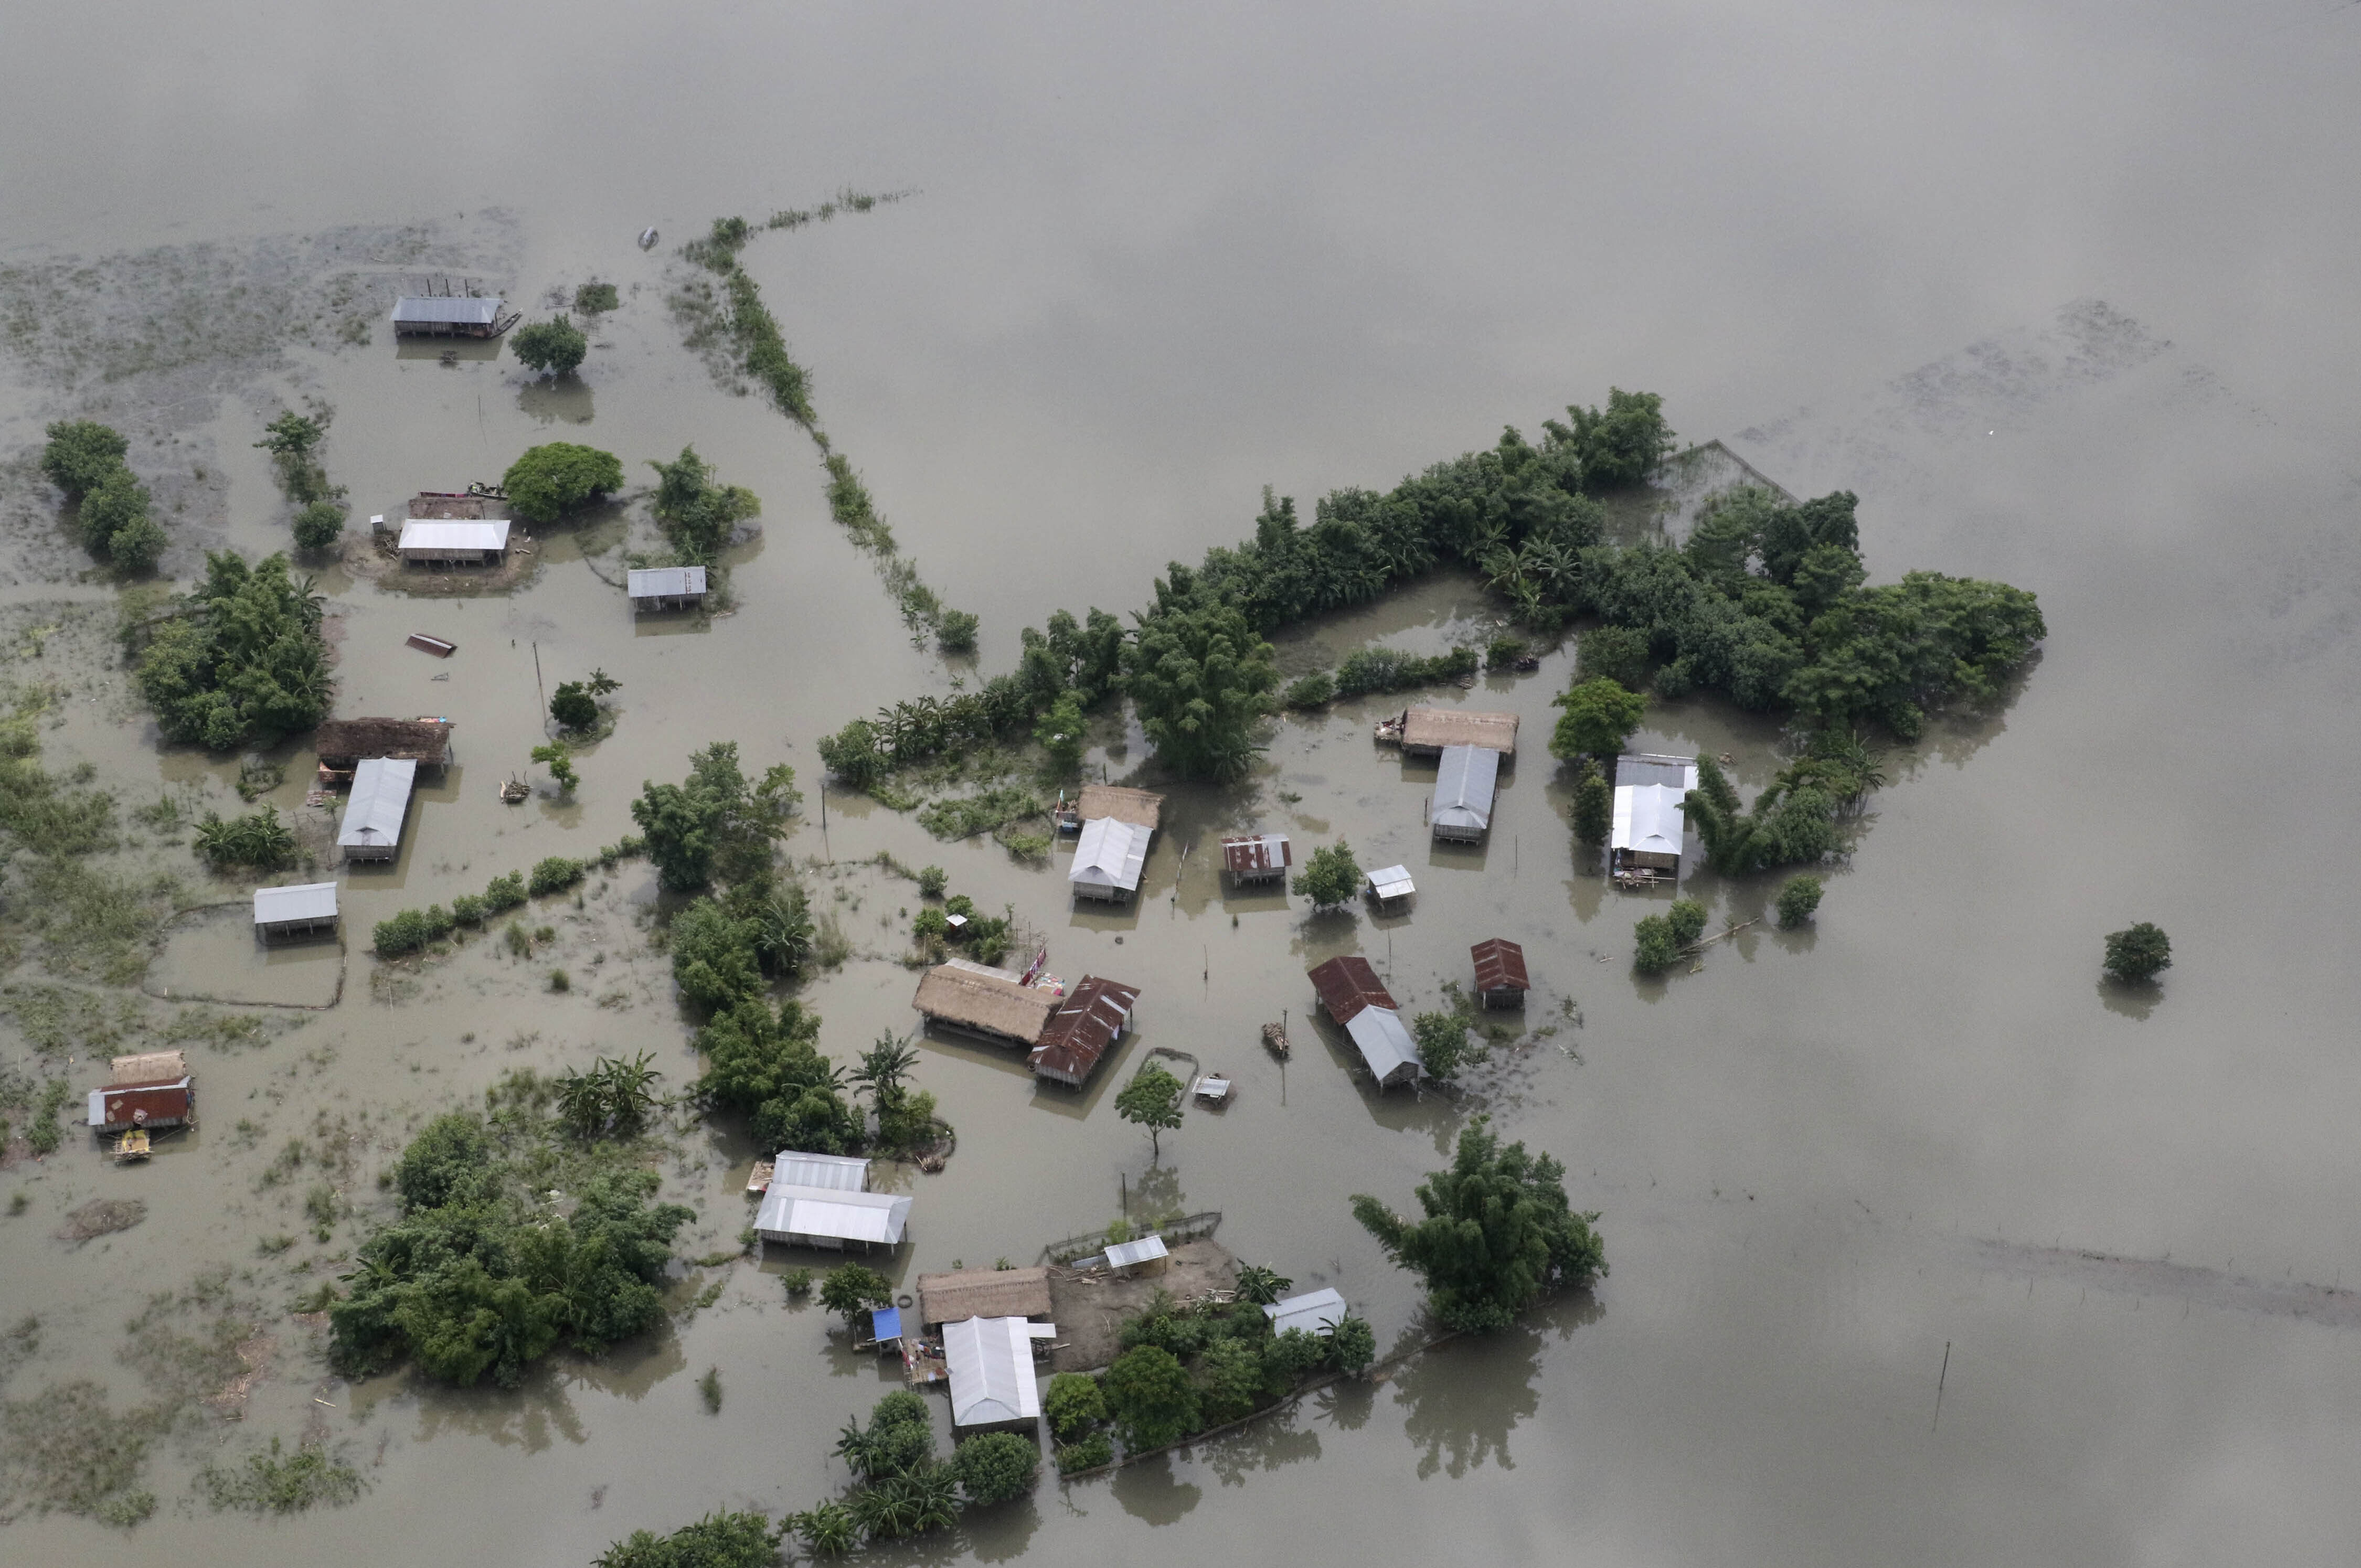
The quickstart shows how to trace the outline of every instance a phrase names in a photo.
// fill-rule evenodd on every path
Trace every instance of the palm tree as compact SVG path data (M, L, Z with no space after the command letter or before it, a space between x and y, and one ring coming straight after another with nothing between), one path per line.
M875 1044L862 1055L858 1069L851 1074L851 1082L870 1091L873 1106L882 1112L885 1105L899 1100L905 1081L920 1058L909 1038L897 1038L889 1034L881 1036Z

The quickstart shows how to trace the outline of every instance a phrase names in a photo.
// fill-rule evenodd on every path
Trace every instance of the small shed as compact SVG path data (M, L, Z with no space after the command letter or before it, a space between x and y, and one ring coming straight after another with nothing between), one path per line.
M335 934L338 928L337 883L331 882L256 889L253 894L253 917L256 932L264 941Z
M1319 1334L1329 1333L1347 1314L1347 1306L1338 1290L1329 1288L1292 1297L1262 1307L1266 1316L1270 1319L1274 1336L1294 1330Z
M900 1245L913 1201L909 1196L791 1185L774 1178L759 1209L754 1228L763 1240L833 1250Z
M1224 869L1235 885L1283 881L1291 864L1291 845L1284 834L1267 833L1247 836L1225 837L1221 841Z
M510 520L433 520L414 518L404 520L397 550L404 564L435 565L496 565L503 558L508 548L511 528Z
M1079 1087L1086 1081L1106 1052L1125 1033L1138 995L1138 988L1087 974L1059 1004L1042 1031L1029 1059L1036 1076Z
M1110 817L1084 818L1069 878L1075 895L1109 902L1127 902L1137 893L1153 829Z
M1521 946L1507 939L1495 938L1477 942L1471 949L1475 970L1475 985L1481 1005L1487 1008L1497 1006L1521 1007L1531 984Z
M184 1073L174 1080L141 1083L114 1083L88 1094L87 1123L95 1131L109 1133L138 1128L151 1130L184 1125L193 1121L192 1077Z
M978 966L954 960L928 970L921 978L912 1003L929 1024L947 1030L971 1035L995 1044L1016 1044L1029 1048L1037 1044L1061 1000L1047 987L1029 987Z
M634 611L661 611L701 607L708 591L707 568L701 565L627 570L627 592Z
M918 1276L917 1285L920 1322L928 1326L981 1317L1027 1318L1048 1315L1052 1311L1049 1270L1042 1266L1006 1269L972 1269Z
M1169 1249L1161 1234L1151 1234L1137 1240L1110 1245L1105 1250L1105 1259L1111 1270L1128 1276L1162 1272L1169 1265Z
M504 299L497 297L458 296L399 297L390 317L396 335L454 335L483 338L497 335Z
M1104 817L1143 828L1151 835L1160 827L1160 811L1164 797L1155 792L1101 784L1084 785L1079 792L1075 805L1076 814L1084 821Z
M1464 745L1479 747L1513 758L1520 718L1517 714L1425 707L1407 708L1401 723L1401 748L1407 755L1440 755L1446 747Z
M871 1343L881 1346L900 1342L903 1335L900 1310L894 1306L872 1308L870 1313L872 1332Z
M408 760L368 758L358 762L337 840L348 861L390 861L398 852L417 764Z
M954 1426L962 1428L991 1427L1038 1422L1041 1412L1038 1382L1033 1357L1034 1328L1023 1318L972 1318L950 1323L942 1332Z
M1395 1009L1372 1005L1360 1011L1344 1025L1381 1091L1403 1082L1414 1082L1424 1073L1413 1038Z
M1343 955L1315 967L1307 972L1315 989L1319 1006L1335 1022L1343 1025L1367 1006L1393 1009L1397 1005L1367 959L1358 955Z
M770 1181L799 1187L840 1191L859 1192L867 1190L870 1161L860 1157L782 1150L772 1163Z
M375 758L413 762L422 767L443 768L454 760L451 719L436 718L405 719L388 718L361 718L324 721L313 732L313 749L321 765L338 772L351 772L363 759Z
M1367 894L1378 905L1381 912L1391 913L1405 908L1415 892L1414 883L1405 865L1397 865L1370 872L1367 878Z
M1465 842L1481 842L1488 833L1494 800L1500 752L1475 745L1452 745L1442 750L1435 790L1431 797L1429 817L1432 835L1436 839Z

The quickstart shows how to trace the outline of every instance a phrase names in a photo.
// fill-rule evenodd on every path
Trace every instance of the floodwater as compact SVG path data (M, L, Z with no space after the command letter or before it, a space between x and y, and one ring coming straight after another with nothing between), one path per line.
M1381 1344L1418 1332L1415 1294L1349 1221L1355 1191L1409 1203L1478 1112L1560 1157L1578 1203L1601 1210L1613 1275L1517 1328L1216 1443L1070 1487L917 1549L925 1561L1492 1560L1716 1563L2330 1561L2360 1524L2353 308L2359 10L2279 0L2131 8L1241 8L1213 16L873 7L339 9L225 16L155 5L19 5L0 70L8 378L0 457L28 452L43 420L93 411L135 433L187 576L196 544L275 549L284 513L251 442L285 401L314 396L335 410L324 459L359 517L492 476L524 444L575 438L637 463L690 444L765 502L732 617L634 626L612 584L643 505L539 540L541 565L506 597L412 598L365 573L331 575L342 713L445 713L465 765L414 806L401 861L345 878L349 927L627 832L641 780L736 740L802 772L813 808L789 846L856 954L815 981L840 1059L901 1028L915 977L897 962L914 889L857 861L939 862L985 908L1014 904L1062 973L1143 986L1141 1032L1080 1100L1038 1091L991 1052L930 1042L918 1077L960 1129L944 1177L908 1174L914 1237L902 1276L998 1257L1115 1219L1130 1195L1224 1214L1222 1240L1304 1284L1334 1284L1377 1323ZM810 204L844 183L911 198L750 251L833 437L951 604L984 618L982 669L1054 609L1143 604L1170 561L1247 532L1261 485L1381 484L1609 386L1665 392L1685 437L1715 437L1795 492L1860 495L1873 576L1914 568L1996 576L2037 590L2052 635L1993 714L1938 724L1897 753L1814 928L1753 927L1691 973L1638 981L1628 951L1641 902L1606 891L1569 851L1548 696L1568 674L1487 680L1465 697L1524 717L1522 755L1481 852L1429 850L1419 826L1430 772L1373 749L1364 704L1277 727L1263 768L1235 788L1176 790L1135 909L1077 914L1060 859L1028 869L987 843L940 845L906 817L832 797L820 829L813 740L882 703L968 675L910 644L867 562L830 522L800 433L716 389L661 302L670 248L719 214ZM716 1303L597 1365L559 1363L515 1393L335 1381L291 1321L242 1421L173 1440L150 1463L159 1515L136 1533L55 1515L0 1527L9 1561L585 1562L631 1529L808 1503L841 1486L834 1431L883 1390L877 1368L789 1308L779 1262L701 1272ZM262 1255L292 1190L264 1185L269 1160L324 1115L365 1129L355 1201L412 1126L512 1068L651 1049L676 1084L695 1070L662 964L645 951L651 874L593 878L551 949L517 960L489 942L411 978L325 948L265 960L195 925L175 931L148 989L306 1003L345 979L329 1012L273 1009L261 1042L195 1047L208 1124L144 1169L104 1168L85 1146L1 1175L25 1215L0 1222L0 1319L48 1325L8 1395L87 1375L136 1398L115 1326L149 1292L215 1263L272 1303L351 1242ZM1413 1007L1463 976L1469 941L1525 941L1538 985L1525 1040L1453 1096L1373 1096L1304 1022L1303 969L1342 950L1375 960ZM166 749L105 663L110 598L12 469L0 510L10 625L61 624L42 674L74 671L51 765L82 759L120 784L227 806L237 761ZM510 358L344 342L402 275L457 275L535 306L593 275L620 284L579 385L534 387ZM1306 918L1298 904L1224 894L1204 851L1216 833L1257 823L1408 862L1415 909ZM199 1505L190 1472L266 1435L318 1431L360 1464L371 1489L356 1505L263 1524ZM576 804L500 805L493 789L537 737L542 688L601 666L624 683ZM1439 577L1363 615L1296 630L1282 660L1302 668L1373 639L1435 648L1489 629L1471 583ZM1233 1072L1238 1098L1190 1115L1155 1166L1108 1088L1152 1045ZM702 1212L686 1255L728 1248L752 1149L698 1133L666 1190ZM1654 708L1642 744L1728 752L1758 786L1775 766L1775 733L1705 700ZM2173 935L2177 961L2154 998L2120 993L2096 974L2100 935L2134 918ZM49 1238L91 1198L142 1197L145 1223L73 1250ZM1112 776L1155 780L1136 729L1093 751ZM1296 1058L1283 1070L1255 1046L1255 1026L1291 1008ZM421 61L415 40L464 30L466 55ZM1700 878L1722 916L1764 899ZM402 647L412 630L450 639L449 662ZM725 1404L707 1415L693 1384L719 1368Z

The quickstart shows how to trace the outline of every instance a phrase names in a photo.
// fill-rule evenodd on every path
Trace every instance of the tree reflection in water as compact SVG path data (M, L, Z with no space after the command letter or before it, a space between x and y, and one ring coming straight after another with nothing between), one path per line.
M1115 1473L1112 1490L1126 1511L1155 1527L1174 1523L1191 1510L1202 1497L1200 1486L1177 1481L1170 1454L1161 1454L1137 1464L1127 1465Z
M1505 1470L1516 1467L1508 1442L1512 1429L1538 1409L1537 1383L1545 1338L1567 1339L1576 1328L1598 1319L1604 1310L1589 1292L1576 1292L1543 1304L1514 1327L1488 1335L1460 1337L1411 1358L1390 1376L1396 1404L1406 1407L1405 1433L1421 1453L1417 1475L1424 1480L1439 1470L1455 1478L1490 1460Z
M1224 1487L1243 1486L1248 1474L1257 1471L1273 1471L1286 1464L1320 1458L1322 1450L1317 1432L1299 1429L1301 1405L1290 1404L1204 1446L1202 1456Z

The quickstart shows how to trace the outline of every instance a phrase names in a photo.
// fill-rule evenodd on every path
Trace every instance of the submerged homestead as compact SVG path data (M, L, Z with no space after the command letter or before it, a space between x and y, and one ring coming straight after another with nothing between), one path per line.
M1076 896L1115 903L1128 902L1138 890L1153 829L1110 817L1084 819L1068 878Z
M1521 1006L1531 984L1521 947L1513 941L1495 938L1475 944L1471 950L1474 961L1476 991L1482 1007Z
M1106 1053L1124 1035L1139 993L1138 988L1087 974L1059 1004L1042 1031L1029 1058L1035 1076L1078 1087L1085 1082Z
M1501 753L1483 747L1455 743L1442 750L1435 789L1430 799L1429 823L1433 839L1480 843L1488 831Z
M1307 972L1315 989L1318 1005L1335 1022L1344 1025L1365 1008L1375 1006L1393 1010L1397 1005L1367 959L1357 955L1346 955L1328 960Z
M974 1269L920 1275L917 1281L919 1322L927 1328L973 1318L1047 1318L1052 1311L1049 1279L1047 1266L1002 1269Z
M1519 720L1516 714L1453 708L1412 707L1406 710L1400 722L1400 746L1406 755L1440 755L1448 747L1473 746L1513 758Z
M754 1229L763 1241L834 1250L900 1245L913 1200L907 1195L866 1192L867 1161L785 1151L777 1157L770 1182L758 1211Z
M504 558L509 543L511 522L507 519L456 520L409 518L403 521L397 552L405 564L420 565L497 565Z
M1661 880L1677 881L1680 872L1686 823L1683 804L1688 791L1697 787L1698 773L1694 760L1653 754L1627 754L1617 759L1609 854L1609 876L1620 883L1643 885Z
M1406 866L1395 865L1368 872L1366 893L1378 905L1381 913L1395 913L1406 908L1416 889Z
M173 1050L114 1058L111 1063L111 1082L88 1095L87 1124L96 1132L112 1133L136 1128L152 1130L189 1124L192 1120L193 1083L181 1051Z
M1414 1041L1399 1015L1398 1006L1367 959L1356 954L1333 959L1309 971L1321 1009L1345 1028L1381 1090L1399 1082L1415 1081L1422 1073Z
M505 302L500 297L405 296L397 300L390 317L396 335L434 335L486 338L497 335L501 329L501 311Z
M360 718L324 721L313 732L313 746L321 767L338 773L350 773L362 760L371 758L408 761L425 767L444 768L455 759L451 741L452 721L445 718Z
M701 608L708 591L707 569L701 565L633 569L627 570L627 592L635 613Z
M1255 835L1224 838L1221 841L1224 870L1235 886L1284 881L1291 863L1291 845L1284 834L1267 833Z
M253 895L253 922L258 935L266 941L335 934L338 927L337 884L333 882L256 889Z
M953 1423L958 1428L1033 1425L1040 1418L1041 1407L1033 1348L1036 1340L1054 1337L1055 1325L1032 1323L1015 1317L972 1318L950 1323L942 1332Z
M929 1025L1001 1045L1036 1046L1061 999L1047 987L1025 986L1016 974L956 958L925 971L912 1003Z
M347 861L390 861L397 856L418 763L412 761L372 757L361 761L355 769L352 789L336 841Z
M1274 1336L1296 1330L1317 1334L1329 1333L1347 1314L1347 1307L1340 1293L1330 1287L1263 1306L1263 1311L1270 1319Z

